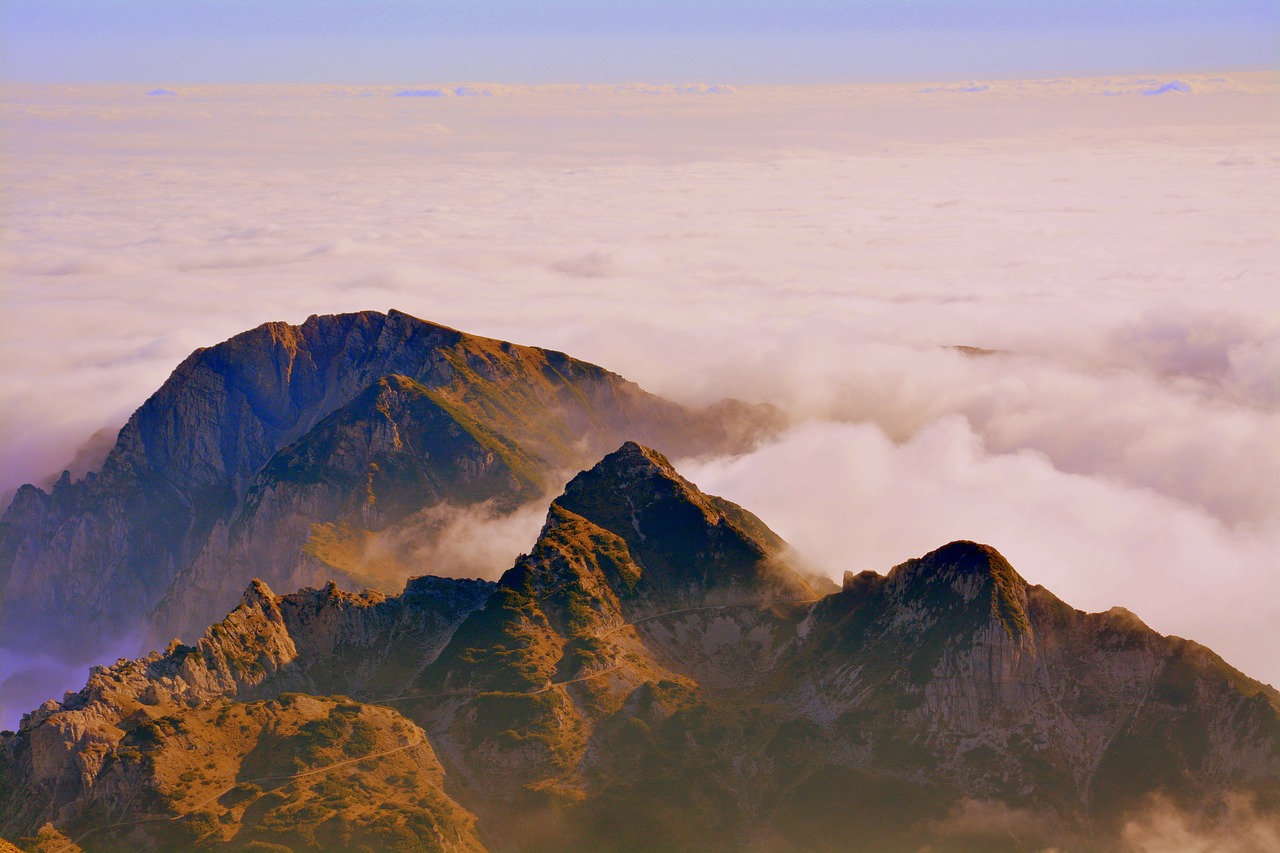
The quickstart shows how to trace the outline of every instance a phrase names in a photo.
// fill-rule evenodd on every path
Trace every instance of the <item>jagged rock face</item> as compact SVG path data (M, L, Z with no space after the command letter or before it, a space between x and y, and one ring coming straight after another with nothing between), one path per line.
M775 410L732 403L696 411L656 398L610 372L559 353L471 336L392 311L309 318L300 327L273 322L191 355L124 426L101 471L74 483L66 476L48 493L27 485L18 491L0 526L0 643L15 647L84 651L135 632L149 618L146 640L162 642L176 634L193 635L232 606L241 588L254 575L285 589L321 583L327 578L369 582L331 552L331 538L312 539L318 525L340 530L344 548L431 505L495 502L499 510L540 498L544 490L632 435L683 453L739 450L779 424ZM409 566L390 586L397 587L412 570Z
M738 511L704 496L644 448L627 447L567 486L533 552L506 575L490 603L467 620L419 684L434 697L409 711L467 772L459 796L481 815L501 814L503 849L850 849L943 849L949 817L972 800L999 804L1008 819L974 844L990 850L1009 819L1039 828L1046 846L1110 850L1124 816L1155 791L1175 792L1194 811L1234 787L1256 792L1280 814L1280 697L1192 643L1155 634L1129 614L1081 614L1025 580L991 547L959 541L881 575L849 576L841 593L809 602L797 577L778 583L780 543L772 534L739 535L750 547L708 548ZM754 595L718 596L721 585L753 573L719 557L743 551L757 554ZM651 563L661 581L640 596ZM553 830L543 830L549 806L562 815Z
M508 446L479 423L466 430L439 401L443 396L403 376L382 379L308 432L304 437L275 455L255 478L241 508L230 522L219 522L204 549L178 577L158 607L156 637L181 632L184 626L212 621L224 600L263 564L278 566L271 581L295 587L315 582L317 575L346 575L334 555L334 545L318 534L325 524L347 541L367 530L383 530L406 519L415 510L448 502L464 505L495 501L508 511L541 491L539 479L547 463L516 445Z
M240 607L195 646L97 672L81 695L37 710L0 748L0 832L9 837L84 828L133 797L164 797L157 808L194 816L198 774L179 795L170 773L119 770L133 749L150 756L151 724L163 735L153 766L165 767L173 745L217 710L272 720L280 690L347 694L359 700L344 712L375 722L368 702L394 708L425 734L456 806L434 799L432 808L475 814L478 841L491 850L1026 850L1116 851L1124 818L1157 791L1191 813L1212 811L1228 793L1253 796L1258 811L1280 822L1280 696L1194 643L1157 634L1125 610L1086 615L1022 579L994 548L958 541L887 572L848 575L840 591L817 599L778 538L745 510L696 490L657 452L630 443L572 481L551 507L537 543L493 586L422 578L398 597L346 594L332 587L279 597L254 584ZM220 801L219 826L262 828L262 804L256 811ZM342 750L356 734L335 724L323 726ZM211 847L232 844L229 830L203 836ZM307 724L280 723L286 743ZM106 832L100 849L113 849L124 837Z
M607 662L623 669L618 643L634 636L633 623L676 610L699 612L725 607L765 605L780 601L813 599L812 587L784 561L784 543L755 517L730 502L708 496L680 476L662 455L629 441L590 470L573 479L550 508L547 521L534 548L500 579L495 594L463 623L438 660L422 675L423 684L445 687L461 684L507 690L536 688L563 674ZM668 670L636 657L631 660L643 676Z
M779 699L813 722L840 734L846 766L896 779L918 804L965 796L1017 805L1081 849L1092 849L1091 840L1119 830L1119 820L1154 791L1176 792L1188 803L1203 803L1238 784L1280 794L1280 698L1273 689L1246 678L1202 646L1156 634L1124 610L1092 615L1074 610L1042 588L1028 585L993 548L959 541L894 569L885 578L870 572L847 577L843 591L818 603L806 619L806 640L780 668Z
M242 703L220 700L133 727L104 759L90 791L51 817L63 835L86 850L306 849L464 851L484 850L475 833L475 818L444 792L444 772L423 732L392 709L288 693L273 701ZM113 824L126 823L128 840L113 836Z
M158 720L185 719L189 711L227 700L275 699L286 693L387 695L397 693L437 656L457 625L485 601L495 585L491 582L427 577L411 580L402 596L390 598L375 592L348 594L332 586L277 597L262 581L253 580L238 607L191 647L174 642L165 652L94 669L85 688L59 702L51 701L24 717L16 736L5 743L3 757L5 780L23 779L0 804L0 820L15 834L31 834L44 822L61 818L64 809L102 796L103 774L112 758L130 746L129 734Z

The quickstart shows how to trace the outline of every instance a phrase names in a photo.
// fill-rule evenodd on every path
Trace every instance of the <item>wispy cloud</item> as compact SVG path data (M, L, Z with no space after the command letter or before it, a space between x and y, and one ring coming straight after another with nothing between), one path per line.
M1269 814L1259 812L1253 797L1237 792L1227 796L1217 813L1205 814L1188 813L1163 796L1153 797L1142 810L1130 816L1125 823L1121 835L1124 853L1263 853L1280 848L1280 819L1273 812Z

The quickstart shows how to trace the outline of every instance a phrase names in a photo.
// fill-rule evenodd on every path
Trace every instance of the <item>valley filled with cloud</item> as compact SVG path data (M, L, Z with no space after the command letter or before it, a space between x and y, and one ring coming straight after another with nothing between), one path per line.
M1157 630L1204 642L1250 675L1280 684L1280 577L1280 331L1276 74L841 86L500 86L456 82L377 87L283 86L6 86L0 246L2 490L91 469L123 421L189 352L270 320L303 321L309 314L392 308L482 335L567 351L673 399L697 404L728 396L778 405L793 424L778 440L741 457L676 461L694 483L752 509L826 574L887 568L957 538L994 544L1026 578L1091 611L1124 605ZM468 569L496 576L526 544L514 543Z

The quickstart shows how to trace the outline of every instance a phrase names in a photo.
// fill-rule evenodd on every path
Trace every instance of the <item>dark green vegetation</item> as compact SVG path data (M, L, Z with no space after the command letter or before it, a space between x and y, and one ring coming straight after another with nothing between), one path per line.
M605 370L557 352L472 336L393 311L312 317L299 326L269 323L188 357L128 421L101 470L75 483L65 476L49 493L24 485L0 522L0 645L90 653L145 624L156 647L177 635L190 638L228 611L252 576L287 590L336 578L342 586L397 592L409 575L451 568L415 565L412 549L396 548L401 526L431 535L416 517L425 511L476 508L497 516L537 500L629 437L649 441L681 454L738 452L781 425L776 410L728 401L699 411L668 402Z

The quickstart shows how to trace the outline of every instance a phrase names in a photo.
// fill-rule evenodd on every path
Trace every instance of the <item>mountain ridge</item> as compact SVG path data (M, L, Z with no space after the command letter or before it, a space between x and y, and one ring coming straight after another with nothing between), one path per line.
M19 489L0 523L0 643L17 648L43 648L77 655L145 625L150 641L199 631L231 606L256 566L267 566L275 583L287 589L320 582L337 568L304 549L315 524L347 524L353 540L432 506L494 500L499 510L538 499L565 472L579 469L632 433L688 454L738 452L782 425L777 410L732 403L696 410L661 399L608 371L558 352L474 336L393 311L310 317L298 326L273 321L191 354L125 424L101 469L75 481L64 475L48 493L29 485ZM421 438L420 447L404 448L405 435ZM324 423L329 444L313 432ZM355 579L339 572L338 580L355 586Z
M160 792L162 813L178 816L188 846L226 850L253 841L305 845L291 799L245 789L244 799L191 810L192 791L221 791L227 771L204 768L181 750L225 712L255 733L262 759L283 775L349 766L356 788L392 797L399 831L413 832L420 849L446 849L418 823L412 794L394 794L403 764L344 764L347 748L400 749L387 739L419 731L441 769L435 808L457 838L493 850L834 850L855 847L890 851L1006 849L1008 820L1027 828L1026 849L1115 850L1126 821L1158 793L1193 814L1211 814L1226 793L1251 797L1261 814L1280 816L1280 695L1193 642L1159 635L1123 609L1086 615L1026 581L990 546L959 540L881 573L848 574L839 592L814 596L780 538L747 511L701 492L656 452L630 441L565 486L532 547L496 583L427 577L410 582L401 596L345 592L333 585L280 596L259 580L247 586L240 605L197 643L96 671L84 691L34 711L0 749L0 835L31 838L47 820L70 838L127 811L126 792ZM345 782L328 795L306 788L336 816L316 830L325 839L381 838ZM962 838L946 828L976 808L1008 819ZM170 838L159 825L131 837L154 848ZM709 548L729 534L747 539L751 548ZM138 774L134 767L175 767L173 774ZM718 595L727 578L737 582L733 596ZM672 516L686 523L666 528L653 523Z

